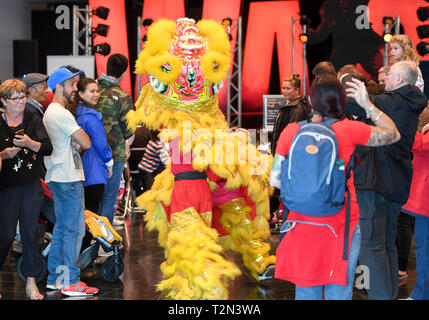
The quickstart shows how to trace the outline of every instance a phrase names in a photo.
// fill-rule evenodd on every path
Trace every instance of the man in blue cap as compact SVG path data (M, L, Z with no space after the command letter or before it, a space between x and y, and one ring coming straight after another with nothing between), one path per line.
M78 257L85 232L84 209L84 190L82 181L85 179L79 149L85 150L90 148L91 144L89 137L76 122L74 117L70 111L66 109L66 105L72 103L77 90L76 78L81 72L73 73L65 68L60 68L52 73L49 78L48 85L54 94L52 102L47 109L43 117L43 122L53 145L52 155L44 159L47 170L45 179L54 198L54 203L56 222L53 233L48 261L48 272L47 289L60 290L64 295L73 296L85 296L99 293L97 288L88 287L85 283L80 281L80 270L77 266Z

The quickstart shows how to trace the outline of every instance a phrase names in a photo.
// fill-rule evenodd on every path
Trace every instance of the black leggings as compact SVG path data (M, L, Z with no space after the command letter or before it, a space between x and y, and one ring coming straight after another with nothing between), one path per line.
M98 215L98 211L103 197L105 185L103 184L97 184L95 185L91 185L84 188L85 200L85 209L89 210Z
M401 271L407 271L408 265L409 256L411 248L412 242L412 232L413 228L412 227L414 223L414 217L407 214L403 212L401 212L398 218L397 223L397 232L396 241L395 241L398 253L398 269Z
M85 209L89 210L96 214L97 214L103 197L105 185L103 184L97 184L95 185L91 185L84 188L85 202ZM92 234L87 231L83 239L82 238L82 243L81 252L90 246L92 238Z

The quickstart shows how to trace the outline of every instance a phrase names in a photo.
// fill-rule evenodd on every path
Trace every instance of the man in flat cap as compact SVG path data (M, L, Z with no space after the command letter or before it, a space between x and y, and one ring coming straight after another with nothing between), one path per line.
M39 117L41 122L43 115L43 108L42 104L46 99L47 94L49 90L47 85L47 81L50 76L38 73L28 73L22 80L26 85L28 98L27 96L27 102L25 108L25 110Z

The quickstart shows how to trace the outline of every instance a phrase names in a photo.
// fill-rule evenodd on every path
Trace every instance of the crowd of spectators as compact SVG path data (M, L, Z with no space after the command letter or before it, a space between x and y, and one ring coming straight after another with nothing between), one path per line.
M338 119L332 126L339 142L339 155L348 164L353 153L355 161L352 177L348 181L351 211L350 233L344 233L345 209L334 216L316 222L331 225L337 232L337 238L328 237L325 230L317 229L313 220L298 213L285 210L282 221L306 221L289 229L277 248L276 278L291 281L296 285L296 299L321 299L323 291L326 299L351 299L355 272L358 264L368 266L370 285L367 289L369 299L397 299L399 279L406 279L412 231L414 225L417 263L417 280L410 299L429 299L429 211L424 190L429 169L427 161L429 118L427 109L428 99L423 93L424 83L417 56L407 35L395 35L390 42L390 64L379 69L377 82L369 79L351 63L336 70L330 61L322 61L312 70L313 80L309 96L301 96L301 76L294 74L282 80L282 93L286 102L280 109L274 124L271 149L274 160L270 182L276 189L270 202L272 211L282 206L279 199L281 162L286 158L300 121L319 121L325 117ZM37 286L36 280L41 271L37 227L39 215L44 205L44 197L48 188L54 200L55 222L48 261L47 290L59 290L67 296L95 295L99 290L82 282L77 264L79 253L91 240L91 235L85 233L84 209L108 218L113 225L121 225L114 219L120 183L128 157L127 148L144 136L142 146L146 147L133 162L141 184L134 185L137 195L151 188L154 177L163 170L167 162L169 147L159 140L159 133L139 127L137 138L127 125L126 114L134 108L133 98L118 85L129 66L127 58L120 54L112 54L107 61L106 71L97 79L87 78L81 71L70 66L60 68L49 75L31 73L20 79L9 79L0 84L0 100L4 109L0 117L0 268L6 259L19 227L23 250L23 271L27 277L26 291L30 300L44 299ZM344 260L339 244L348 236L348 259Z

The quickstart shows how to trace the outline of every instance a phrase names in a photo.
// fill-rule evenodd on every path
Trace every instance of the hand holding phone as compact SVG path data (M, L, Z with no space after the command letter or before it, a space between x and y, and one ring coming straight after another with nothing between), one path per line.
M24 129L21 129L17 131L16 130L15 135L22 135L20 136L24 135Z
M31 139L26 135L23 132L21 136L21 134L15 133L15 137L13 140L13 144L18 147L24 148L28 148L29 147L29 143Z

